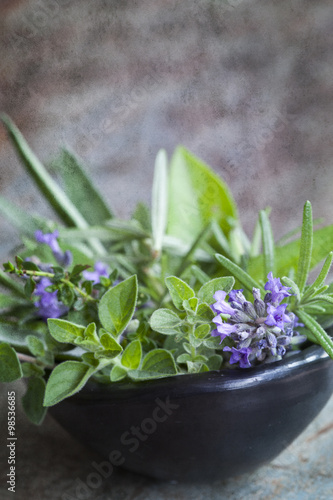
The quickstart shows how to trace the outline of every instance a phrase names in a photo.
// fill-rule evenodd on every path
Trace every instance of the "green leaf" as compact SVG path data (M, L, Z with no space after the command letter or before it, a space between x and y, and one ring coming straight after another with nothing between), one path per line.
M46 414L47 410L43 405L43 401L45 392L45 382L42 378L33 376L29 379L28 384L27 390L22 399L22 405L25 412L30 421L36 425L40 425L43 421Z
M177 309L183 310L183 301L191 298L195 296L195 294L191 287L181 279L174 276L170 276L165 279L165 282L170 294L172 300Z
M333 342L331 338L327 334L325 331L315 319L304 311L298 309L297 314L299 318L313 335L317 340L317 341L324 349L329 355L333 360Z
M64 148L51 166L59 172L64 182L65 193L72 202L78 209L88 223L92 225L100 223L113 217L113 215L105 201L82 166L79 160L74 154Z
M219 278L216 278L209 281L202 286L198 292L197 295L200 300L209 304L213 304L214 300L213 296L217 290L222 290L228 293L231 291L235 283L235 279L232 277L223 277Z
M155 349L147 353L143 361L141 370L129 370L128 375L134 380L146 380L166 377L168 376L177 374L177 370L174 359L171 353L163 349Z
M0 269L0 284L9 290L15 295L22 298L26 298L26 296L23 287L19 284L13 279Z
M210 332L210 326L207 324L202 324L197 327L194 332L194 336L199 339L202 339L206 337Z
M77 208L57 184L56 184L43 165L31 150L28 144L18 129L8 116L2 114L1 119L13 143L18 154L22 160L27 171L47 201L59 216L67 225L79 227L83 229L87 228L88 224ZM91 241L92 245L97 252L101 254L105 254L104 249L98 241Z
M27 352L27 336L32 333L38 336L39 332L33 332L33 330L30 326L30 329L23 327L16 325L18 324L4 323L0 323L0 343L4 342L8 343L13 346L18 350L25 352Z
M0 196L0 211L11 223L19 232L21 234L33 236L36 230L40 229L40 224L33 216L29 215L26 211L21 209L7 199Z
M142 348L141 343L139 340L135 340L128 344L122 355L121 360L122 365L130 369L137 369L139 366L141 361L142 353Z
M112 369L110 374L110 378L112 382L116 382L121 380L125 378L127 374L127 370L117 365L114 365Z
M93 345L99 346L100 344L100 340L96 332L96 324L94 323L90 323L86 328L84 332L84 336L85 340L89 342Z
M215 256L218 262L230 272L234 277L238 279L243 286L252 292L253 287L260 289L264 293L263 287L260 286L258 282L257 282L247 273L237 265L224 256L217 253Z
M237 218L237 212L236 205L227 186L212 170L183 147L178 147L171 160L169 180L169 210L167 234L177 237L187 242L192 243L204 228L205 228L214 218L227 236L231 227L227 217Z
M106 292L101 299L98 308L99 318L104 328L115 336L119 336L126 328L134 313L137 299L138 289L137 277L134 275L129 278L121 282Z
M305 292L303 296L303 300L307 297L309 297L318 291L324 284L332 263L333 257L333 251L331 251L328 255L319 274L317 278L314 282Z
M8 343L2 343L0 346L0 382L11 382L21 378L23 374L19 360L15 351Z
M55 367L50 376L46 386L44 401L44 407L52 406L64 399L78 392L85 384L96 368L90 367L84 363L77 361L65 361Z
M66 343L74 343L78 338L83 339L84 337L85 327L65 320L54 318L49 318L47 321L50 333L53 338L59 342Z
M206 323L211 322L213 318L215 315L210 307L207 303L200 303L198 307L196 314L196 320L199 321L199 320Z
M59 289L58 301L59 299L65 306L70 307L73 305L75 298L75 294L73 290L69 285L65 284Z
M187 361L191 361L192 359L192 358L189 353L184 353L180 355L177 358L177 363L186 363Z
M304 206L303 214L302 233L301 235L300 250L297 273L297 277L296 281L298 285L301 294L303 292L306 284L310 268L312 252L313 240L313 229L312 212L312 208L311 204L308 200Z
M282 280L282 282L285 286L290 287L291 287L292 292L295 296L298 303L302 300L301 299L300 291L297 285L294 281L287 277L283 277Z
M123 350L121 346L109 333L105 332L100 337L100 341L104 349L108 351L108 356L106 357L114 357L118 355ZM103 356L103 352L101 352L100 355Z
M173 335L177 334L181 332L180 327L182 325L182 321L175 312L168 309L162 308L154 311L150 319L149 323L152 329L156 331L165 335Z
M36 357L41 357L45 355L45 350L43 342L37 337L33 335L28 335L27 338L27 342L30 352Z
M267 214L265 210L260 210L260 222L262 237L263 248L264 264L264 274L263 278L264 280L271 271L275 276L275 256L274 241L273 234L270 222Z
M146 354L142 364L142 370L150 372L168 374L176 374L177 371L174 359L172 355L169 351L162 349L154 349Z
M155 168L152 193L152 208L151 213L152 223L151 221L152 229L153 249L159 253L162 248L162 243L166 228L168 211L168 189L167 166L167 155L165 150L160 150L157 155L155 163Z
M222 360L222 356L217 354L210 356L208 359L207 364L210 370L219 370L221 367Z
M30 302L26 300L28 299L23 300L22 298L15 297L5 294L0 293L0 310L9 309L29 304Z

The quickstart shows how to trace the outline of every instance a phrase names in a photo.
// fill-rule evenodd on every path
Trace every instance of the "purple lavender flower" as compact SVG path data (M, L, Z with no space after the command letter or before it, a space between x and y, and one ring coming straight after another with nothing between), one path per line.
M267 304L267 314L268 312L267 318L265 322L266 325L271 326L276 326L283 330L284 328L284 323L289 323L292 321L291 320L288 315L285 314L285 309L286 311L287 306L286 304L280 305L277 307L275 307L271 304Z
M48 277L42 277L37 284L34 293L34 294L40 298L34 304L38 309L38 314L42 319L46 320L49 318L57 318L61 316L67 312L68 308L58 301L57 296L57 291L51 292L46 291L45 288L52 285L52 283Z
M221 340L222 343L223 339L228 336L232 333L236 333L237 329L236 325L232 325L228 323L223 323L221 316L217 315L213 320L213 322L217 325L217 329L212 332L212 336L220 336Z
M251 364L249 360L249 354L250 356L252 350L248 347L246 348L236 349L235 347L231 347L225 346L223 350L224 351L228 351L232 352L229 362L231 364L239 363L240 368L247 368L251 366Z
M70 265L72 261L72 253L68 250L64 252L61 250L57 239L59 236L58 230L56 230L52 233L44 233L40 230L35 231L35 238L37 242L47 244L50 248L55 258L59 264L65 267Z
M275 306L279 304L285 297L289 296L293 295L287 291L290 290L290 287L286 287L282 285L279 278L273 278L273 275L271 271L267 276L268 280L268 281L265 285L265 290L269 290L271 292L270 301Z
M100 283L100 277L108 277L109 275L108 268L104 263L97 261L94 266L94 271L83 271L82 275L84 279L88 281L92 281L95 285L96 284Z
M213 308L215 312L219 312L223 314L227 314L231 316L236 312L226 301L225 303L226 292L222 291L217 291L213 296L213 297L217 302L212 305Z
M227 337L229 341L222 351L231 352L229 363L234 364L238 363L241 369L262 362L270 362L281 359L293 345L304 341L306 337L299 335L293 328L304 325L298 323L297 318L293 313L287 311L287 304L279 304L283 299L291 295L288 287L284 287L278 278L274 278L270 272L264 289L268 291L262 301L259 289L253 288L253 304L244 297L243 290L232 290L229 294L229 302L226 302L226 292L218 291L214 294L214 298L217 302L213 304L212 309L218 314L213 320L217 328L211 332L212 337L220 336L222 342ZM235 345L230 346L230 341ZM229 315L227 319L224 315Z

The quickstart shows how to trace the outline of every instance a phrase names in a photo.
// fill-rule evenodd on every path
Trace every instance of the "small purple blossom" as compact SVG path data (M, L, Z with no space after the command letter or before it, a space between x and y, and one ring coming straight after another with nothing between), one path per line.
M216 301L212 306L215 312L218 312L223 314L227 314L231 316L235 313L235 311L226 301L225 303L226 292L222 291L217 291L213 296L213 297Z
M34 304L38 309L38 314L42 319L46 320L49 318L58 318L67 312L68 308L58 301L57 296L57 291L51 292L46 291L45 289L53 284L48 277L42 277L36 285L34 293L39 298Z
M251 364L249 360L249 356L251 353L252 349L248 347L237 349L235 347L231 347L225 346L223 350L224 351L229 351L232 353L229 362L231 364L239 363L240 368L247 368L251 366Z
M223 339L233 333L237 332L237 327L236 325L232 325L228 323L223 323L221 316L217 315L213 320L213 322L217 325L217 329L212 332L212 336L220 336L222 343Z
M61 250L57 239L59 236L59 232L60 231L56 230L52 233L44 233L40 230L35 231L35 238L37 242L47 244L50 248L55 258L59 264L66 267L70 265L72 261L72 253L68 250L64 252Z
M280 305L277 307L275 307L271 304L267 304L267 318L265 322L266 325L271 326L276 326L283 330L284 328L284 323L289 323L292 321L291 320L287 314L285 314L285 309L286 311L287 306L286 304Z
M265 290L270 290L271 294L270 300L273 305L278 305L284 298L293 295L287 290L290 290L290 287L283 286L281 283L279 278L273 278L273 275L271 271L267 276L268 280L265 286Z
M100 283L100 279L103 275L103 277L108 277L109 275L108 267L104 264L103 263L99 261L95 263L94 267L94 271L83 271L82 275L84 279L88 281L92 281L95 285L96 284Z

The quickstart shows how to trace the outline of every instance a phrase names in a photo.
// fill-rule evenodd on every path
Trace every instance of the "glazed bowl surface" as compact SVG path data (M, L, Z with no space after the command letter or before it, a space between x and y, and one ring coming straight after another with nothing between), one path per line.
M255 368L213 371L200 374L174 376L157 380L135 383L114 383L110 385L89 384L80 392L50 409L52 416L71 434L81 442L99 453L103 460L141 474L164 480L191 481L212 481L250 472L273 459L281 452L301 433L323 408L333 392L333 362L321 348L313 345L281 361Z

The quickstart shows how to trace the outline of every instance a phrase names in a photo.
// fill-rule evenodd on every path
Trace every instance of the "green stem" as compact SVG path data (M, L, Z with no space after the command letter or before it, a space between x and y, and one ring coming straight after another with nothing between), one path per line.
M91 296L75 285L69 280L65 278L61 278L60 281L73 289L88 301L96 302L96 299ZM54 278L55 274L53 273L46 272L40 271L26 270L22 270L22 274L24 274L30 276L45 277Z

